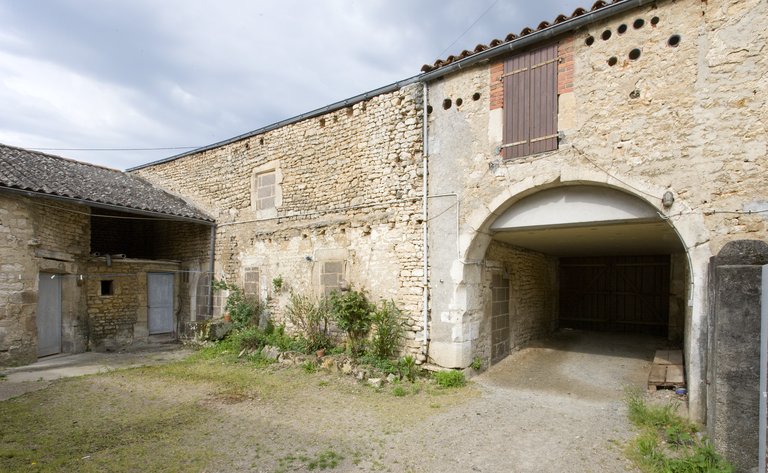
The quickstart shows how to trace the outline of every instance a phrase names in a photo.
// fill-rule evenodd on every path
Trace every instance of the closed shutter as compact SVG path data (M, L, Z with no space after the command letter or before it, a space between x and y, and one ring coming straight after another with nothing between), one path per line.
M504 158L515 158L557 149L557 44L514 56L506 61L503 78L504 88L504 139L503 152Z

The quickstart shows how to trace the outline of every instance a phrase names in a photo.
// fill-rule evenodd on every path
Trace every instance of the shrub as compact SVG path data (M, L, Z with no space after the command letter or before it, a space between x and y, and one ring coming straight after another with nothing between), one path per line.
M466 384L466 380L463 372L461 371L449 370L451 371L445 371L435 372L433 376L436 382L440 387L447 388L462 387Z
M238 329L258 324L262 314L266 312L267 308L266 302L260 301L254 296L249 296L245 295L240 287L223 281L214 281L214 288L221 290L228 290L229 292L225 306L225 311L229 313L234 327Z
M331 293L330 300L331 313L337 322L338 326L348 334L348 347L350 352L354 355L361 353L364 349L365 339L370 331L373 317L372 314L375 309L362 292L352 290L341 293L336 291Z
M393 301L383 301L380 306L373 312L372 321L375 330L371 340L370 351L372 355L381 359L388 359L394 357L400 349L400 345L403 337L403 328L402 313L397 307Z
M332 346L331 340L328 332L329 328L329 313L327 301L321 300L319 301L310 297L294 293L291 293L288 305L286 307L286 315L288 319L299 331L306 341L305 351L310 352L324 348L328 348Z

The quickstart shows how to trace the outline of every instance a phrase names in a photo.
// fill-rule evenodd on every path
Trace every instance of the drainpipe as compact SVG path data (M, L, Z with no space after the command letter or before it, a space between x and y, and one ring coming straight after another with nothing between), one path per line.
M423 311L423 347L424 355L428 357L428 325L429 311L428 306L429 300L428 253L429 255L428 238L428 154L429 150L428 139L428 114L427 110L428 102L428 87L427 82L423 82L423 101L422 99L423 135L422 188L423 204Z
M766 417L768 414L768 341L768 265L763 265L762 271L761 320L760 353L760 383L759 414L759 467L758 471L766 472L766 436L768 427Z
M215 253L216 231L216 225L212 225L210 232L210 253L209 274L209 278L208 301L207 301L210 313L211 319L213 316L213 293L214 289L213 284L214 280L215 260Z

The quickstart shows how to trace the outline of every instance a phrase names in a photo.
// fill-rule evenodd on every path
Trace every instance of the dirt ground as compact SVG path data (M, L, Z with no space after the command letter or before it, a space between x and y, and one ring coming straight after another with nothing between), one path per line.
M365 471L417 472L611 472L636 471L625 458L623 446L634 434L627 419L623 399L625 386L644 388L655 349L665 345L661 338L565 331L514 354L473 379L469 387L444 392L428 386L399 398L392 395L390 386L377 391L338 374L308 373L298 368L263 368L252 371L244 381L240 368L222 365L202 368L178 363L159 368L142 368L62 381L17 381L52 383L41 390L0 403L0 416L12 417L38 408L47 412L1 428L24 431L29 424L50 421L49 431L59 424L76 424L97 439L62 456L71 455L46 471L71 468L81 471L132 471L140 464L145 471L232 471L279 472L321 470L350 472ZM44 445L32 450L43 459L35 461L23 447L28 434L0 437L0 469L16 470L26 460L45 466ZM101 409L110 426L88 425L77 417ZM137 432L136 439L119 433L110 444L100 429L104 432ZM0 394L14 383L11 373L0 384ZM133 419L138 411L146 413L138 427ZM67 405L68 413L55 411L57 405ZM160 356L168 362L176 358L166 353ZM68 417L47 419L53 412ZM81 404L82 414L72 410Z

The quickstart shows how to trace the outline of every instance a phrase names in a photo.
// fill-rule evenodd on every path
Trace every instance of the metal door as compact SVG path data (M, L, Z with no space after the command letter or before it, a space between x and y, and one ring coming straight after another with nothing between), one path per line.
M169 333L173 332L173 309L174 275L171 273L148 273L148 328L149 334L154 334Z
M37 329L38 349L37 353L39 357L61 353L61 276L47 273L39 273L38 298L36 320Z
M670 258L666 255L656 256L626 256L579 258L561 258L560 263L560 326L593 330L632 331L666 335L668 330L670 270Z

